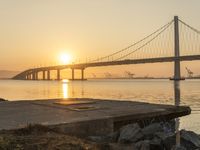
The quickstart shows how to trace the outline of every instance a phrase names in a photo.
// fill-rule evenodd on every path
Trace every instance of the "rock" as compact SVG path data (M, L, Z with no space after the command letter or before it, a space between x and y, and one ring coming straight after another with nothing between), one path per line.
M160 123L155 123L151 124L147 126L142 129L142 133L144 134L146 140L147 139L152 139L153 138L155 133L158 132L162 132L163 130L163 129Z
M172 121L172 125L167 123L154 123L145 127L142 130L140 127L137 123L127 125L121 128L120 130L105 136L90 136L89 139L95 142L109 145L110 149L131 150L131 149L142 150L200 150L200 136L197 134L191 131L181 130L180 133L180 138L181 136L180 142L181 142L179 147L176 146L176 135L173 131L173 123Z
M120 133L119 137L118 142L122 143L135 142L139 141L139 140L143 139L144 136L143 135L141 131L141 129L138 124L130 124L125 126L120 129Z
M154 134L154 138L157 138L162 140L163 141L168 137L174 136L174 133L167 133L161 132L157 132Z
M2 98L0 98L0 102L6 101L8 101Z
M108 135L108 139L109 138L111 142L117 142L120 134L119 131L116 131Z
M164 148L164 146L162 140L158 138L154 137L154 139L150 141L150 149L153 150L163 150Z
M169 135L164 135L166 136L162 137L163 144L165 149L167 150L171 150L171 149L175 144L176 146L176 139L175 134L167 134Z
M164 132L168 134L169 133L174 133L175 131L175 120L173 120L166 122L162 122L161 124Z
M166 137L163 139L163 144L165 149L168 150L173 150L171 149L176 148L176 150L180 149L178 148L183 148L181 150L184 148L187 150L195 150L193 148L195 147L190 146L190 143L188 146L188 142L187 142L181 138L180 141L181 147L176 147L176 134L169 134L164 136ZM187 148L190 147L189 149Z
M148 140L143 140L145 141L140 141L135 144L135 147L139 150L150 150L150 141Z
M106 143L117 142L118 141L119 133L120 132L115 131L117 132L114 132L108 135L104 136L90 136L89 135L88 140L94 141L92 142L102 143Z
M181 130L180 133L181 137L180 142L181 140L181 147L177 147L175 148L177 149L184 149L184 148L188 150L195 150L199 148L200 150L200 137L198 135L191 131ZM175 147L174 147L176 144L176 135L174 134L158 133L156 133L156 136L162 140L165 148L166 150L170 150Z
M103 150L111 150L109 143L100 143L102 144L97 144L98 149ZM61 150L63 149L58 149ZM81 148L80 150L82 150ZM86 149L87 149L87 148L86 147ZM72 150L72 149L71 148L71 150Z
M180 131L181 139L185 142L183 143L187 143L186 146L187 150L188 148L192 149L195 149L200 148L200 137L195 133L191 131L182 130Z
M111 143L110 142L109 147L110 145L109 150L137 150L137 149L134 144L129 144L115 143Z
M177 146L179 147L175 146L174 147L173 146L171 150L188 150L186 148L182 146Z
M111 139L107 136L90 136L89 135L88 140L98 143L107 143L111 142Z
M86 139L93 141L94 142L102 142L103 138L100 136L90 136Z

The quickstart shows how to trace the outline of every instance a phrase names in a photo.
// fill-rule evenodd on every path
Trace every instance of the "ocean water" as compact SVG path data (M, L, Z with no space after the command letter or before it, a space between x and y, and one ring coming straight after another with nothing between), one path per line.
M167 104L174 104L174 82L166 79L159 80L157 79L123 79L119 80L109 79L100 79L96 80L94 79L84 81L70 81L66 80L60 81L32 81L4 80L0 80L0 97L7 99L11 101L22 100L47 99L56 98L68 98L72 97L85 98L94 98L107 99L124 100L139 101L152 103ZM191 115L180 118L180 128L194 131L200 134L200 80L196 79L190 80L180 81L180 101L181 105L187 105L191 107L192 111Z

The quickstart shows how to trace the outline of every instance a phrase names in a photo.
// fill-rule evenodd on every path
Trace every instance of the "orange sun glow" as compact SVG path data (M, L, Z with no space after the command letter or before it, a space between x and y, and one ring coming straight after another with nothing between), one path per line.
M61 64L68 64L72 62L72 56L70 54L66 53L62 53L61 55L60 53L60 58L59 59Z

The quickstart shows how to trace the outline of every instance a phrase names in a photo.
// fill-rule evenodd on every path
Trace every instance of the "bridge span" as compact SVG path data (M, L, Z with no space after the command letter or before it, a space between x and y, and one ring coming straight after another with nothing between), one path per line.
M172 62L176 61L174 60L183 61L187 61L200 60L200 55L190 55L192 56L187 56L171 57L153 58L145 59L141 59L129 60L131 59L116 61L99 62L89 63L82 63L78 64L62 65L54 66L35 68L26 70L23 72L13 77L13 79L24 80L38 80L38 73L41 72L43 73L43 80L50 80L51 78L50 71L55 70L57 71L57 80L60 80L60 71L66 69L71 69L72 71L72 75L71 79L74 80L75 80L75 76L74 71L76 69L81 70L81 79L84 80L84 71L86 68L95 67L102 67L106 66L123 65L138 64L153 63ZM46 75L46 71L47 73L47 78Z
M38 80L38 74L42 71L42 80L51 80L51 71L56 69L57 73L57 80L60 80L60 71L66 69L71 69L71 79L75 81L75 70L81 70L81 79L84 80L84 72L86 68L95 67L112 66L117 65L140 64L151 63L174 62L174 80L181 80L180 63L182 61L187 61L200 60L200 31L192 27L184 22L177 17L179 16L174 16L174 19L151 34L147 36L141 40L131 45L112 54L105 56L93 61L85 63L52 66L35 68L29 69L24 71L13 77L13 79L22 80Z

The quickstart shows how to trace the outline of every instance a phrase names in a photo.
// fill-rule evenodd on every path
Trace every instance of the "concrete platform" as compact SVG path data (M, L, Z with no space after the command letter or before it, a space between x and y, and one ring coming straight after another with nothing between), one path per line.
M61 131L69 134L73 134L82 136L87 135L101 135L110 133L124 125L128 123L149 121L156 120L164 120L164 121L190 114L192 110L186 106L174 107L176 106L166 105L152 104L139 102L127 101L104 100L94 99L81 99L75 98L73 99L63 99L45 100L23 101L4 102L0 102L0 129L12 129L24 127L28 124L39 124L48 125Z

